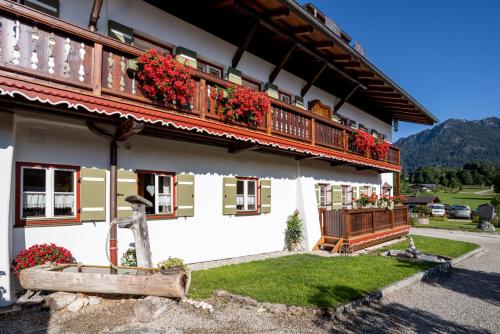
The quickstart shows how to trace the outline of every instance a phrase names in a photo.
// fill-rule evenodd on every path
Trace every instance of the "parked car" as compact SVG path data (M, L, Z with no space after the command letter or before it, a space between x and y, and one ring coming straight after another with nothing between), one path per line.
M469 206L465 205L455 205L451 213L451 215L453 218L457 218L470 219L471 217L471 211Z
M428 206L431 210L431 215L434 217L444 217L446 214L445 206L442 204L429 204Z

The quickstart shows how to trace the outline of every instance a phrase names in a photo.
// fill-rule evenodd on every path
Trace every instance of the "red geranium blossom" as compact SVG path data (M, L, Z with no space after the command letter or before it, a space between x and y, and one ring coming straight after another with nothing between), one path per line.
M364 131L358 130L360 131L355 132L351 137L351 141L354 147L356 147L359 153L366 154L364 153L370 152L375 145L375 138L370 134Z
M14 261L14 272L18 275L21 270L43 264L47 262L64 263L73 263L74 261L73 257L70 251L62 247L57 246L54 244L36 244L27 249L20 252L16 257Z
M184 106L189 103L194 91L195 83L191 76L192 72L190 67L177 61L170 55L166 55L160 54L156 49L150 49L142 55L137 60L138 69L137 78L144 95L159 103L172 103Z
M226 120L234 122L244 123L251 127L257 127L262 125L266 115L270 110L270 99L265 93L253 91L252 89L237 85L233 85L226 89L222 88L217 88L211 92L212 99L215 99L217 107L221 110Z

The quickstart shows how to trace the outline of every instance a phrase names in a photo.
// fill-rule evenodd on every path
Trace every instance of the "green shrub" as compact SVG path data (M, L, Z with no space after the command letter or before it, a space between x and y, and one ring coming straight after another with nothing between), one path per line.
M471 215L472 223L479 225L481 221L481 219L479 215L474 211L471 211Z
M413 213L417 213L421 215L423 218L431 216L432 212L430 208L424 205L418 205L413 209Z
M168 259L157 264L160 269L170 269L177 268L185 272L186 272L190 269L189 268L184 262L182 259L173 257L169 257Z
M136 250L135 248L130 248L125 251L121 258L121 265L124 266L133 267L137 267Z
M495 208L495 212L496 210L497 215L500 215L500 195L496 195L491 198L491 203Z
M292 250L294 245L295 244L302 241L303 237L302 228L302 221L299 217L299 212L295 211L293 214L288 217L287 222L287 228L285 234L285 238L286 246L288 250Z

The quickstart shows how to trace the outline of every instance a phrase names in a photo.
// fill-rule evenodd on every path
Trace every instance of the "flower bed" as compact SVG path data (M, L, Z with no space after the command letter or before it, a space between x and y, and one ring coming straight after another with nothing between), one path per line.
M266 114L270 111L270 102L269 98L265 93L253 91L252 89L237 85L233 85L228 88L217 88L211 92L211 96L216 102L216 108L223 114L226 121L246 124L250 127L258 127L263 125Z
M171 103L180 106L185 106L189 104L194 93L195 83L191 76L192 72L191 68L177 61L170 55L164 55L153 49L150 49L137 59L137 79L144 95L157 103Z
M39 265L45 264L46 262L61 263L74 263L73 257L70 251L62 247L57 246L54 244L36 244L27 249L20 252L16 257L14 261L14 272L18 275L21 270Z

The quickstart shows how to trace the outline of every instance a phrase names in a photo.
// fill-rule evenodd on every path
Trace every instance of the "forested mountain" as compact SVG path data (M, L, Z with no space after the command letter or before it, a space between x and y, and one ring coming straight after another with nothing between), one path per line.
M472 121L454 119L450 119L430 129L422 131L414 135L404 138L399 139L395 144L401 148L401 161L406 171L411 171L423 166L448 167L462 167L466 162L473 161L478 161L489 162L495 165L500 165L500 119L496 117L490 117L482 120Z

